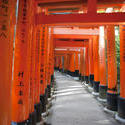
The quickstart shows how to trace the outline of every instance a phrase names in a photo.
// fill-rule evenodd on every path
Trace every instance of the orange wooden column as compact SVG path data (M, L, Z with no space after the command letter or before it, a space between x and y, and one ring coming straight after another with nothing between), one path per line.
M94 68L93 55L93 39L91 39L93 38L89 39L89 85L92 86L93 86L94 76Z
M49 28L48 37L48 50L47 48L48 52L47 56L48 54L47 60L48 58L48 80L47 84L48 94L48 98L51 98L51 82L52 68L52 63L53 65L52 59L52 55L53 51L52 53L53 41L52 37L53 31L53 29L51 28Z
M115 30L113 25L109 25L108 27L107 25L107 59L108 63L107 61L108 67L108 84L107 99L107 108L111 110L116 111L117 109L117 68L116 59L116 55L115 40Z
M55 85L53 84L54 82L54 45L53 32L53 28L51 29L51 33L50 40L51 38L50 42L51 40L50 44L51 42L51 47L50 58L51 62L50 60L50 66L51 64L50 68L51 72L50 76L51 74L51 86Z
M67 73L69 73L70 60L70 56L69 51L68 49L67 58L67 68L66 66L67 70Z
M30 84L30 57L31 41L29 40L30 36L29 37L30 32L29 30L30 22L29 24L30 18L30 12L29 10L31 6L31 2L33 1L27 0L28 1L23 0L21 1L19 1L18 20L17 25L15 47L14 67L13 83L12 94L12 122L16 122L18 124L26 124L28 119L29 119L29 102ZM23 11L24 10L26 11Z
M64 72L67 73L67 68L68 62L68 58L67 54L65 54L64 59Z
M41 66L40 68L41 64L41 59L42 61L41 54L41 46L42 42L41 44L42 36L42 30L41 25L37 25L36 28L36 33L35 31L36 35L36 42L35 40L36 44L36 50L35 48L36 53L34 54L36 54L35 59L35 82L36 80L35 85L35 107L37 115L37 122L40 122L41 120L41 113L42 111L41 112L42 106L40 99L40 95L42 90L43 85L42 87L41 80L41 73L40 75L41 71Z
M80 50L80 65L79 70L80 74L79 78L80 77L79 79L82 81L84 81L85 73L84 60L85 62L84 56L84 52L85 52L83 48L81 49Z
M36 118L35 103L35 81L36 83L35 78L35 58L36 54L35 56L36 50L35 51L36 47L36 33L34 32L35 30L35 26L34 22L35 18L35 11L36 13L35 9L36 11L35 1L31 2L31 7L29 9L31 15L30 18L29 25L30 23L30 28L28 40L32 41L31 42L30 57L29 62L30 60L30 89L29 102L30 106L29 104L29 111L30 115L29 118L30 116L29 120L29 124L34 124L32 125L36 124Z
M59 71L63 70L62 69L62 56L59 56Z
M59 60L58 56L55 56L55 64L54 62L55 66L56 71L59 67L58 58Z
M99 97L102 99L106 99L107 86L106 75L106 56L105 53L106 55L105 41L104 31L105 32L104 26L102 26L98 29L100 30L99 39L99 66L100 78L99 93Z
M118 117L117 115L119 121L119 116L125 123L125 75L124 77L125 73L125 25L120 25L119 29L120 27L120 95L118 99Z
M47 89L46 91L47 87L47 81L48 83L47 79L48 77L46 73L48 71L47 62L47 51L46 53L47 49L47 42L46 44L47 36L47 30L48 30L46 26L44 25L42 25L41 30L42 28L42 33L41 46L40 51L41 49L40 53L40 57L41 55L40 60L40 86L41 84L40 92L41 90L40 94L40 98L42 105L42 112L45 112L46 110L47 98L47 94L46 96L47 92Z
M14 35L12 31L14 31L13 26L9 24L13 24L12 23L13 20L15 23L15 18L14 20L15 14L13 13L13 14L9 12L14 12L15 12L16 4L16 1L12 1L12 0L7 1L1 0L0 3L0 45L1 43L0 50L0 59L1 57L0 64L0 77L1 75L0 82L0 100L1 98L0 107L0 124L3 125L10 125L11 119L11 104L12 86L12 68L13 44ZM14 6L15 8L11 8Z
M94 79L93 86L94 92L98 93L99 91L99 86L100 82L99 75L99 37L98 36L94 36L93 39L93 47L94 61Z
M79 74L79 61L78 52L79 54L78 49L75 53L75 76L77 76L78 78Z
M70 75L73 76L74 76L75 68L75 62L74 53L71 53L70 56L70 66L69 64L70 68L69 66L70 71Z
M30 107L29 112L30 110L30 116L32 120L32 124L36 124L36 113L34 108L35 104L35 85L36 81L35 76L35 60L36 62L35 57L36 49L35 51L36 47L36 41L35 40L36 36L35 38L36 35L34 31L35 29L35 28L33 25L32 37L31 41L32 39L31 44L31 60L30 75Z
M85 65L84 63L85 71L85 78L84 78L87 84L88 84L89 80L89 60L88 47L85 47L85 63L84 61Z

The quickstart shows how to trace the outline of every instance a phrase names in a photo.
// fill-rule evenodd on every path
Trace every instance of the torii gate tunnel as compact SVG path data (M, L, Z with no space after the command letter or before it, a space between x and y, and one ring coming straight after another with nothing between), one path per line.
M48 108L49 100L52 96L54 88L54 69L68 74L74 77L79 77L79 79L93 89L94 93L99 96L100 99L106 102L107 108L109 110L117 112L116 119L125 121L125 76L124 78L125 70L125 4L124 0L52 0L0 0L0 77L0 125L36 125L36 123L42 121L41 114L46 112ZM116 42L120 43L120 49L116 47ZM119 60L115 57L118 57L117 51L120 52Z

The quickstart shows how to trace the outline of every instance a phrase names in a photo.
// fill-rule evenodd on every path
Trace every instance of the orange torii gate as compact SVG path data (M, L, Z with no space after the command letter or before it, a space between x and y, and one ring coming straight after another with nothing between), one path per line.
M125 109L124 105L125 101L125 97L124 76L124 31L125 31L123 23L125 22L125 12L111 13L97 13L97 0L93 0L93 4L88 0L88 9L87 13L80 14L56 15L46 14L42 11L39 13L36 12L37 8L37 3L44 2L41 0L19 0L19 7L16 6L18 0L1 0L0 3L0 39L1 45L0 49L1 53L0 68L1 80L0 78L1 86L0 97L1 101L0 124L3 125L10 125L11 121L12 123L23 124L27 123L27 119L33 123L33 118L37 115L37 121L40 121L41 105L42 101L42 106L46 107L49 92L49 88L51 80L51 76L53 76L53 68L54 62L51 57L54 57L54 45L49 41L49 37L53 39L49 32L49 26L72 25L77 22L76 26L83 25L83 26L88 25L104 25L108 26L107 29L107 41L108 75L108 80L107 103L107 107L108 109L117 111L117 101L118 101L118 117L125 119ZM85 48L83 52L85 59L83 64L86 66L83 70L86 71L81 75L85 76L90 77L90 80L93 80L93 72L94 74L94 92L101 92L101 88L104 84L106 90L106 81L101 81L105 79L105 72L104 68L105 66L101 61L101 55L103 58L103 62L105 62L104 53L103 47L102 49L103 53L98 56L98 48L100 47L98 41L97 37L93 39L93 43L89 42L90 46ZM115 44L114 25L120 25L120 66L121 64L120 73L120 96L118 100L117 100L118 95L117 86L117 72L115 48ZM15 40L14 65L14 73L12 72L13 48L13 43ZM16 9L18 8L18 12L17 25L16 23ZM99 76L99 71L104 72L103 76ZM73 52L69 57L69 62L72 55L73 57ZM70 70L75 71L75 68L70 68ZM11 107L12 109L12 120L11 118ZM15 23L17 28L15 33ZM92 62L92 52L94 57ZM91 66L94 62L94 68ZM12 82L12 74L13 76L13 85ZM75 67L75 64L71 63L74 67ZM36 109L37 114L34 113ZM99 87L99 81L100 83L100 90ZM74 58L77 60L74 56L71 60ZM52 66L49 64L52 62ZM81 74L84 71L80 71ZM12 94L12 100L10 99ZM12 108L11 105L11 100L12 102ZM43 50L44 54L41 52ZM61 57L58 55L59 59ZM91 49L94 48L94 51ZM112 1L115 2L115 0Z

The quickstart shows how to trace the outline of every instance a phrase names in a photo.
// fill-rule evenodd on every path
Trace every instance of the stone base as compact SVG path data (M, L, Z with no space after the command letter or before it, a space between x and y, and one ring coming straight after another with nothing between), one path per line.
M75 77L79 77L79 70L75 70L75 74L74 75Z
M48 98L51 98L51 86L49 85L47 85L48 91L47 90L48 94Z
M107 100L105 99L103 99L99 97L97 98L98 100L99 101L103 103L106 103Z
M106 107L104 109L105 112L110 114L114 116L116 113L116 111L113 111L111 110Z
M86 84L90 83L89 82L89 78L90 77L86 76L85 77Z
M81 74L79 74L79 80L81 80Z
M98 93L99 91L99 86L100 82L98 81L94 81L93 84L93 88L94 92Z
M55 82L54 81L54 75L51 75L51 83Z
M93 87L94 75L92 74L90 75L89 76L89 84L92 88Z
M125 124L125 119L121 117L119 117L118 112L117 114L116 112L115 119L124 124Z
M34 112L29 115L29 120L28 125L36 125L36 119L37 121L36 117L37 119L36 109Z
M85 80L85 76L81 76L81 82L84 82Z
M41 102L35 105L36 115L36 122L40 122L41 120L42 107L42 103Z
M117 100L118 94L110 93L107 92L107 109L111 110L112 111L117 111L117 106L118 108L117 104L118 104Z
M99 98L102 99L106 99L107 87L108 86L100 85L99 86Z
M123 98L119 96L118 99L118 116L122 118L123 119L125 119L125 98Z

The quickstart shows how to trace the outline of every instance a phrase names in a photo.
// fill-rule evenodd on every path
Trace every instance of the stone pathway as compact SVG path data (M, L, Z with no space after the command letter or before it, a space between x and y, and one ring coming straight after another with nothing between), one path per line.
M56 90L55 92L55 98L53 101L53 105L50 110L50 113L47 119L47 123L51 125L122 125L114 119L111 115L104 112L104 107L94 98L92 94L88 93L84 87L82 86L80 81L77 81L73 79L73 77L57 72L55 73L56 79L57 92Z

